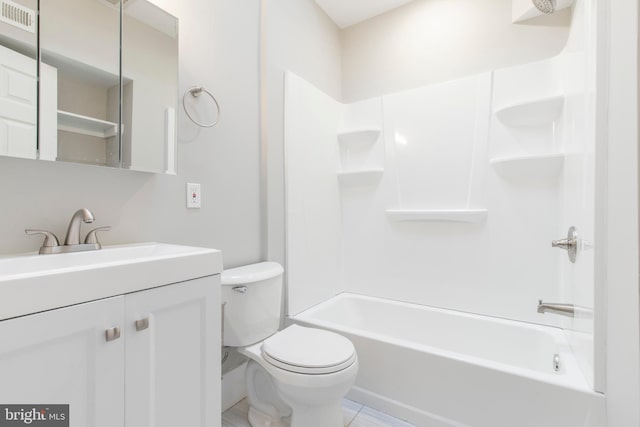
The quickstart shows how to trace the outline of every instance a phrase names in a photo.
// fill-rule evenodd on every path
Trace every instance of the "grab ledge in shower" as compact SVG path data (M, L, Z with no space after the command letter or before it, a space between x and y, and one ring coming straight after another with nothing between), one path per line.
M452 222L475 223L480 223L486 221L488 214L488 209L388 209L386 212L388 219L394 222L416 221L429 222Z

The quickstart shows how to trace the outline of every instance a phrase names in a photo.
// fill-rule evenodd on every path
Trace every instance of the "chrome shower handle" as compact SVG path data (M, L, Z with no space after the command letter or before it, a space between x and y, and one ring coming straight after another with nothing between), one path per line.
M552 240L552 247L555 247L567 250L568 255L570 262L575 263L577 258L578 250L578 243L579 245L578 234L576 228L572 226L568 231L567 238L558 240Z
M576 247L576 242L573 240L565 239L562 239L558 240L553 240L552 243L552 247L556 247L567 250L572 249L575 245Z

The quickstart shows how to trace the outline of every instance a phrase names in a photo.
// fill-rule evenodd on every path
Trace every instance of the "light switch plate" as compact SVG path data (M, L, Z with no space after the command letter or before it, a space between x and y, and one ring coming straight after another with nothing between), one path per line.
M199 209L201 206L201 187L199 183L187 183L186 188L186 204L187 208L194 209Z

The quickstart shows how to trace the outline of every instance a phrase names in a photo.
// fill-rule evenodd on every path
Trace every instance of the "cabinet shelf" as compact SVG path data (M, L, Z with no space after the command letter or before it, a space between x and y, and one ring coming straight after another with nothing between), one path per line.
M479 223L486 220L488 213L488 209L389 209L385 211L390 220L396 222L414 221L429 222L454 222Z
M338 171L337 174L339 182L343 185L348 186L362 186L371 185L375 183L382 175L385 169L379 168L374 169L366 169L350 171Z
M58 129L64 131L102 138L108 138L117 135L117 124L112 122L81 115L69 112L58 110L57 116L58 118Z
M564 97L563 95L549 97L536 99L507 106L495 111L495 115L504 125L512 127L529 126L538 126L551 123L561 115L564 103Z
M506 178L526 178L547 179L557 177L563 169L565 154L547 154L545 155L535 155L504 157L491 159L490 162L498 174Z
M365 147L369 145L373 145L378 139L381 132L380 128L362 128L364 129L348 130L338 132L338 140L341 146L348 148L357 147Z

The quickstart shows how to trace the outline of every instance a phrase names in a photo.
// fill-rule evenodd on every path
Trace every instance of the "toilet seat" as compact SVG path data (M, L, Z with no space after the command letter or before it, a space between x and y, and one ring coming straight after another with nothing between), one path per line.
M356 359L356 354L352 343L346 338L338 334L323 330L292 325L268 338L262 343L261 350L262 357L270 364L278 368L295 373L316 375L327 374L338 372L352 365Z

